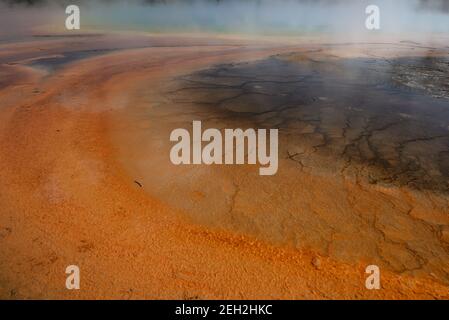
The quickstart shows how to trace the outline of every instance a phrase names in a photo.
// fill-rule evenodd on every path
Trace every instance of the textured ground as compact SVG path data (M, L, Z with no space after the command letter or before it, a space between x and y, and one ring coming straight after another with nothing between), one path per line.
M444 159L447 155L447 99L444 85L447 51L403 43L337 46L228 39L92 35L78 38L50 37L0 45L0 180L0 297L8 298L448 298L448 225L447 170ZM275 177L259 177L254 166L207 167L175 167L168 161L169 133L173 128L186 126L194 119L213 127L255 126L280 127L280 170ZM382 290L369 291L364 288L365 266L376 262L382 267ZM65 266L77 263L81 269L81 291L65 290ZM428 56L431 49L431 68L415 62L417 56ZM368 75L367 65L374 66Z

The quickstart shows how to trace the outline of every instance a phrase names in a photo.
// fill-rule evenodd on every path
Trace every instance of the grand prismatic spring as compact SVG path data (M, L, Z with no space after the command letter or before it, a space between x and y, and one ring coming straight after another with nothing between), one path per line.
M7 1L0 4L0 295L4 299L449 299L449 6L447 1L246 1L79 1L80 29L67 30L66 1ZM276 171L268 176L259 174L260 153L255 166L252 161L204 164L205 155L198 164L174 164L169 157L174 144L169 135L178 128L190 134L194 121L201 121L202 130L212 129L224 141L226 129L254 130L255 134L276 128ZM68 265L77 265L81 271L81 290L68 290L65 285ZM375 2L380 10L380 28L371 31L366 25L366 6ZM366 267L375 265L381 271L381 289L368 290ZM240 144L227 149L217 142L216 152L223 156L238 149ZM254 147L241 151L248 159ZM192 140L204 149L205 141Z

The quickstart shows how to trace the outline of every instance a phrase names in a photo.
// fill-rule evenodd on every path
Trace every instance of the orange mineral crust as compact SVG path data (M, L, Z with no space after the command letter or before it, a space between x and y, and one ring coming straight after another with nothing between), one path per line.
M403 147L398 157L393 151L376 149L369 166L364 161L368 149L356 137L366 125L356 114L358 105L346 105L353 130L341 131L337 102L326 96L304 101L289 113L268 117L247 108L276 104L279 98L270 99L229 102L235 88L211 86L221 76L217 66L227 65L235 73L219 81L235 81L256 63L254 70L287 64L305 66L309 69L342 74L340 59L366 58L371 54L388 59L429 54L422 46L401 43L397 38L371 44L325 46L313 39L245 39L241 37L117 35L97 35L76 38L52 37L25 42L0 44L0 297L4 299L288 299L448 299L449 225L448 195L444 181L445 167L434 167L428 159L421 164L426 180L407 170L407 178L397 174L403 156L422 157L420 146ZM257 125L264 127L280 127L279 173L271 177L260 177L255 166L174 166L169 159L171 129L190 126L192 120L203 120L205 126L222 128ZM367 290L365 268L373 263L381 268L381 290ZM81 290L67 290L65 269L68 265L79 265L81 272ZM403 124L411 115L403 115L396 132L381 132L382 124L370 131L374 140L404 134ZM248 75L256 78L255 90L264 90L260 83L278 81L262 72ZM432 143L427 150L445 156L441 143L423 139L416 143ZM299 114L306 122L286 123L296 113L320 110L319 114ZM396 81L411 87L406 70L401 69ZM431 97L443 94L434 85L422 88ZM355 145L362 155L358 159L345 145ZM381 167L376 160L391 159L391 166ZM449 49L429 53L437 58ZM199 89L202 80L210 85ZM229 84L243 89L245 84Z

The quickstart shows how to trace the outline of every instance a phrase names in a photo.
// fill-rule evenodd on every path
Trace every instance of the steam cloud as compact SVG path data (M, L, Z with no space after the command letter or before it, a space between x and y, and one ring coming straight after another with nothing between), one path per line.
M262 34L285 34L289 35L322 32L334 33L351 38L366 34L364 23L366 16L364 10L368 4L377 4L381 10L381 32L396 33L449 33L449 0L349 0L345 1L337 0L248 0L244 1L230 0L125 0L108 1L104 0L89 1L42 0L4 0L0 4L0 38L4 39L18 35L32 34L44 30L57 32L63 30L65 16L64 7L69 4L78 4L81 9L83 30L133 30L153 32L177 32L182 31Z

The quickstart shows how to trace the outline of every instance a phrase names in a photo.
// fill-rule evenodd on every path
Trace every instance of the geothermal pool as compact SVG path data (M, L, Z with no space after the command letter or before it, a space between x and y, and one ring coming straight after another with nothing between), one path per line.
M1 297L22 298L76 297L81 298L411 298L447 298L449 249L448 168L449 148L448 49L444 38L430 45L401 38L380 38L370 42L334 42L324 38L257 39L238 36L187 35L97 34L83 37L47 37L1 44L0 65L1 202L0 239ZM275 176L260 176L255 165L174 166L169 160L171 131L176 128L190 128L193 120L200 120L205 128L279 128L279 170ZM73 293L60 288L59 270L74 262L82 264L86 290ZM363 285L365 268L369 263L381 266L383 290L367 291Z

